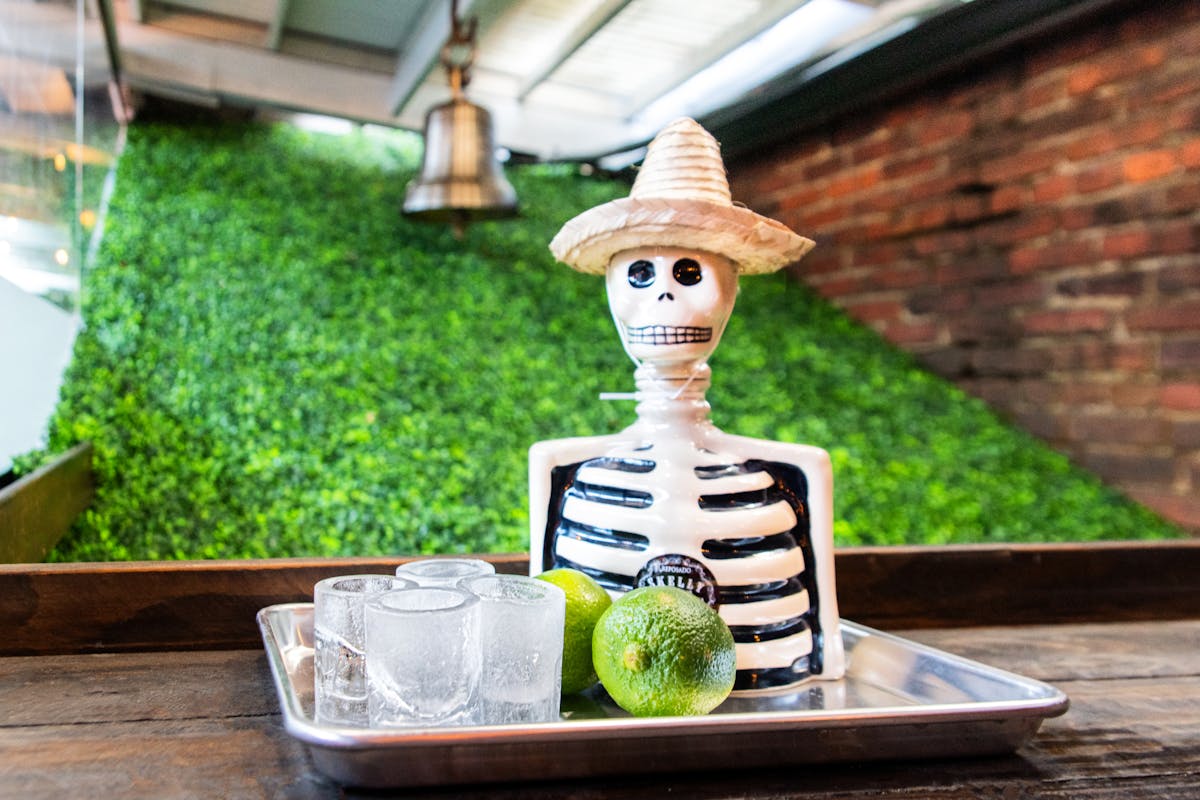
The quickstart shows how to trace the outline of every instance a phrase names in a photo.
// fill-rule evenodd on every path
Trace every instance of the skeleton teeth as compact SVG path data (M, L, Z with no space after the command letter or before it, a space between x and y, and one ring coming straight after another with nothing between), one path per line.
M629 328L626 333L630 344L668 345L689 343L706 342L710 341L712 337L712 327L650 325L636 328Z

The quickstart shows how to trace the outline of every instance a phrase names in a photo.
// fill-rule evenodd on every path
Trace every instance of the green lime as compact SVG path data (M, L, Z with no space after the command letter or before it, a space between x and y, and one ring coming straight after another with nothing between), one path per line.
M616 601L601 617L593 632L593 656L595 669L603 686L618 705L636 716L700 715L708 713L730 695L736 675L735 645L729 627L709 605L690 593L673 587L648 586L633 590Z
M560 587L566 595L566 603L562 668L562 694L571 694L583 691L596 683L598 679L593 667L592 648L593 629L597 621L612 603L610 596L594 579L579 570L560 568L541 573L537 577Z

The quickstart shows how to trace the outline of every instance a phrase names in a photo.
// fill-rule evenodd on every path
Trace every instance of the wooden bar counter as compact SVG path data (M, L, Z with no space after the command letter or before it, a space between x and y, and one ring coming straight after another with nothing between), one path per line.
M1035 738L1013 754L994 757L830 764L821 766L640 775L636 763L620 778L403 790L403 797L596 798L1033 798L1200 798L1200 541L1162 543L849 549L837 552L838 585L843 617L1055 685L1069 695L1072 708L1063 716L1046 721ZM310 599L313 582L328 575L389 570L402 558L0 566L0 798L102 797L318 798L387 796L338 786L315 770L303 745L285 733L254 615L264 605ZM525 556L489 556L501 571L524 572Z

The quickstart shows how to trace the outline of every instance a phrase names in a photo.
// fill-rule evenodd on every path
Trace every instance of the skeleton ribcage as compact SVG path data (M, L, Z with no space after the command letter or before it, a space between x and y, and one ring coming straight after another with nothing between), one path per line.
M633 451L594 459L556 470L547 529L546 566L566 566L585 571L612 592L626 592L640 583L658 582L644 569L649 561L665 555L685 556L684 561L701 565L711 576L720 613L735 637L738 659L737 689L763 688L793 682L821 671L821 644L806 504L806 480L797 466L757 460L699 464L670 454Z

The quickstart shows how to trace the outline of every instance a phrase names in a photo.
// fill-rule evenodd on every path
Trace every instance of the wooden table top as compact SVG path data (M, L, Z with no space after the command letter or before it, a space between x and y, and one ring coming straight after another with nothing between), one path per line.
M0 619L13 634L7 656L0 658L0 797L376 797L382 794L341 788L315 770L304 746L285 733L262 646L233 642L239 603L223 604L214 593L186 602L188 582L206 571L237 573L255 603L272 587L309 582L313 570L342 574L363 565L356 562L259 562L243 564L0 566ZM1027 798L1200 798L1200 617L1186 604L1151 601L1103 619L1053 622L1012 618L1005 624L929 627L938 620L913 618L914 627L880 626L911 639L1052 684L1069 694L1072 706L1064 716L1047 720L1033 740L1011 755L641 776L545 783L404 790L403 797L593 798L672 797L703 798ZM176 610L190 601L209 607L208 638L195 630L184 645L173 634L151 635ZM1165 562L1187 562L1200 552L1193 542L1153 548L1165 571L1143 575L1148 586L1176 579ZM892 570L915 559L944 564L948 551L937 549L869 555ZM109 594L114 572L143 594L115 611ZM65 626L66 594L75 594L75 636L50 637L42 625ZM1050 546L1022 574L1006 576L1028 581L1066 551ZM1135 564L1146 553L1119 547L1107 555ZM142 634L117 633L112 614L124 615ZM498 559L502 569L520 569L520 557ZM995 548L980 548L970 557L995 560ZM1196 591L1199 578L1194 572L1187 585L1176 582L1175 589ZM48 643L42 652L27 652L38 634ZM1075 597L1076 609L1101 602ZM839 595L856 588L839 580ZM1079 564L1095 563L1094 549ZM1114 587L1095 586L1097 595Z

